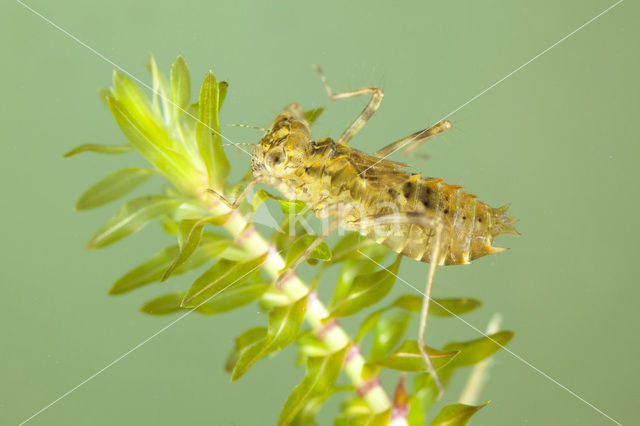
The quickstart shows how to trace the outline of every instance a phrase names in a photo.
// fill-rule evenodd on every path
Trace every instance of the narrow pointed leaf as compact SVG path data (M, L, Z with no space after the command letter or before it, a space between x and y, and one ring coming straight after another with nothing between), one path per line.
M331 308L335 306L346 297L354 281L357 276L370 273L376 270L378 266L391 251L385 247L377 244L373 244L362 248L355 251L355 257L343 257L344 261L341 266L338 282L330 303ZM332 262L336 263L336 249L340 248L334 247ZM373 261L365 257L357 251L361 251L371 258ZM340 256L339 251L337 255Z
M299 300L287 306L274 308L269 313L269 322L268 333L264 340L249 347L239 358L234 368L232 375L232 382L243 376L258 360L271 353L280 350L290 344L295 338L302 323L306 309L307 299L308 298L304 297Z
M354 386L333 386L327 391L316 396L311 397L300 410L291 423L292 426L312 426L317 424L315 418L327 399L340 392L347 392L354 393Z
M165 273L161 281L165 281L170 276L174 269L186 261L193 253L199 244L202 237L204 222L201 220L195 219L193 220L184 220L179 223L177 231L180 249L179 255Z
M165 131L158 126L149 116L137 117L120 101L110 96L108 100L111 111L116 121L122 132L136 149L152 164L170 178L175 181L179 179L188 181L191 179L190 172L194 167L180 154L168 147L168 137Z
M445 406L431 423L431 426L463 426L467 425L471 417L489 403L488 402L484 404L476 406L461 404L454 404Z
M114 217L96 232L87 245L88 248L94 248L103 247L127 236L141 229L154 219L173 210L183 203L183 200L159 196L144 196L128 202L122 207Z
M481 306L482 302L476 299L468 298L450 298L446 299L433 299L429 306L429 314L434 316L443 317L449 317L463 314ZM422 296L404 295L394 301L393 306L413 312L420 312L422 305Z
M509 331L502 331L492 335L471 341L465 342L456 342L447 344L443 349L445 351L460 351L460 353L452 362L450 366L452 368L462 367L475 364L489 357L506 345L513 337L514 333Z
M262 189L257 192L252 201L252 209L255 211L260 204L266 200L270 200L277 201L280 205L282 210L285 215L302 213L306 208L306 204L299 200L291 201L274 195Z
M410 396L409 401L409 408L407 421L409 426L425 426L425 412L426 410L423 406L421 398L415 394Z
M164 315L174 313L183 309L180 305L184 296L184 292L177 292L164 295L154 299L146 303L141 307L141 311L147 314L154 315Z
M153 55L150 53L150 59L147 66L152 76L153 87L152 102L152 111L159 120L168 121L167 115L172 111L171 104L171 96L168 92L168 86L165 78L158 68L157 63ZM163 108L159 108L161 104Z
M189 71L186 63L183 57L179 55L172 66L171 73L171 88L173 104L174 118L179 119L188 106L191 92Z
M308 234L302 236L295 241L287 253L285 269L291 266L317 238L317 236ZM311 258L319 260L326 261L331 259L331 251L326 243L323 242L311 252L310 257Z
M387 268L368 274L356 276L345 298L339 302L331 314L334 317L342 317L354 314L367 307L376 303L384 297L391 289L395 281L398 268L401 260L399 255L394 263Z
M143 90L124 73L118 71L114 71L113 76L113 87L111 91L116 98L121 101L124 105L133 107L136 114L140 116L150 114L150 103L148 98L145 94Z
M387 311L387 307L383 309L379 310L372 313L368 316L365 319L362 323L358 332L356 339L355 340L358 344L367 334L375 329L378 322L383 313Z
M247 330L235 339L235 347L228 357L225 366L225 371L231 373L233 370L238 360L248 348L256 344L261 344L267 333L267 329L263 327L258 327Z
M218 85L213 73L209 72L205 78L200 91L198 118L199 120L196 124L196 139L199 153L206 167L209 178L209 182L213 189L221 189L229 173L230 165L223 150L221 138L219 130L218 111L219 103L219 90Z
M324 111L326 109L323 107L319 107L321 108L316 108L311 110L305 111L304 114L305 118L309 125L311 127L314 123L320 116Z
M75 208L78 210L85 210L95 208L103 205L120 198L128 194L148 180L152 176L156 173L153 170L134 167L119 170L107 176L88 189L79 199Z
M378 365L388 368L403 371L425 371L427 367L423 359L416 341L411 340L407 340L390 356L381 361L377 362ZM426 350L435 368L439 368L449 363L459 353L456 351L441 351L427 347Z
M308 401L315 396L325 394L331 391L336 380L341 370L347 348L324 357L310 357L307 361L307 368L304 379L292 392L289 396L281 412L278 425L286 425L291 423L297 414Z
M178 255L179 249L178 245L174 245L164 249L149 260L141 264L127 273L115 282L109 293L113 295L127 292L153 282L159 281L163 276L166 271ZM198 267L208 262L227 247L231 242L228 237L220 235L210 234L205 237L193 255L184 263L174 271L174 275L182 274Z
M129 152L133 150L133 146L129 144L115 145L86 144L85 144L83 144L71 150L64 154L64 158L69 158L84 152L91 152L103 154L120 154Z
M368 358L370 362L376 362L385 358L395 347L401 340L408 326L410 318L409 313L400 311L386 314L378 321L376 325L373 343Z
M205 272L192 284L185 297L182 304L183 307L194 307L211 300L222 292L238 286L247 281L251 275L257 273L259 269L264 263L267 256L267 252L263 255L245 262L235 262L223 259L219 261Z
M296 344L298 348L299 354L304 357L324 357L330 354L331 350L326 346L322 340L315 336L313 332L309 331L301 334L296 340Z
M197 309L198 312L204 314L217 314L232 310L248 304L258 299L268 290L271 285L270 283L257 283L255 284L244 284L240 286L230 288L224 291L210 301L202 304Z
M354 232L348 234L337 242L333 248L333 256L331 262L334 263L338 263L348 259L361 259L362 255L358 251L374 244L374 242L358 233Z

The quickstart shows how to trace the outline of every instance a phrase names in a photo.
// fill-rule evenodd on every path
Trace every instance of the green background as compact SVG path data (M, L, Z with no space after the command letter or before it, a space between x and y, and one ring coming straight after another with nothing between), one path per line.
M279 2L211 1L173 2L114 0L102 2L30 0L29 5L96 51L92 52L16 2L6 1L0 7L2 140L0 147L2 243L0 250L0 424L18 424L171 322L175 317L149 317L138 312L139 305L165 291L157 284L118 298L106 295L116 277L171 242L155 225L99 252L82 249L88 238L116 209L116 204L95 212L74 213L75 200L91 183L125 164L145 164L133 155L104 157L92 154L64 161L61 154L81 143L122 143L124 139L94 92L98 86L109 86L113 66L97 56L97 52L147 82L146 57L152 51L165 72L179 52L186 56L196 86L209 68L231 83L221 122L267 126L284 105L295 100L307 107L329 106L314 131L317 136L337 136L362 108L364 100L330 103L311 65L321 64L335 89L355 89L369 84L385 88L384 105L352 143L368 152L437 121L614 3L610 0L393 2ZM637 123L640 111L638 5L627 0L451 116L455 129L420 150L431 158L413 160L413 170L463 185L494 207L510 201L522 237L504 236L496 242L512 250L463 266L440 269L436 277L436 297L471 296L484 300L484 308L463 318L483 330L494 312L502 313L504 328L517 331L509 350L498 354L481 398L493 402L473 419L475 425L605 425L614 423L559 386L558 382L624 425L635 423L638 373L637 266L639 191ZM233 384L221 369L235 334L265 321L254 306L220 317L189 315L33 419L31 425L273 424L288 393L303 376L292 349L261 362L241 380ZM433 319L427 336L431 345L479 337L470 327L455 319ZM421 287L427 265L404 260L399 276ZM256 142L260 132L224 126L221 131L235 141ZM227 149L237 177L248 168L248 158L240 151ZM162 286L184 289L193 276L181 276ZM323 424L329 423L339 403L332 401L320 417ZM463 383L460 376L446 402L453 403ZM395 283L394 294L411 292L400 282ZM533 366L559 382L543 377Z

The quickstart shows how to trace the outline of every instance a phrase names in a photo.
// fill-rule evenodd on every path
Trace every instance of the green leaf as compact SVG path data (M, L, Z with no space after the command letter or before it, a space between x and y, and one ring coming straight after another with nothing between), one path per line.
M373 261L368 258L364 257L355 250L355 257L342 257L344 260L342 264L337 285L329 305L333 307L341 300L345 298L355 279L359 275L370 273L376 270L378 266L390 252L386 247L374 243L361 249L361 251L367 254ZM337 256L341 256L340 247L335 246L333 250L332 263L336 263Z
M501 331L486 337L466 342L455 342L447 344L443 349L445 351L459 351L460 353L452 362L450 366L452 368L462 367L475 364L489 357L507 344L515 334L510 331Z
M405 340L401 346L388 357L381 361L377 362L378 365L395 370L416 372L421 371L426 371L427 367L423 359L416 341L412 340ZM449 351L447 352L425 347L427 353L436 369L441 367L451 362L458 353L457 351Z
M255 211L259 205L267 199L277 201L280 205L282 210L285 215L302 213L306 208L306 204L299 200L291 201L274 195L262 189L257 192L252 201L252 210Z
M274 308L269 313L269 325L267 335L264 340L249 347L239 358L234 368L232 375L232 381L237 380L245 374L258 360L271 353L279 350L290 344L295 338L302 323L306 308L307 300L306 296L287 306Z
M314 123L324 111L326 107L319 107L321 108L317 108L306 111L304 113L305 118L309 125L311 127Z
M228 84L226 81L220 81L218 85L218 93L219 91L218 100L218 110L220 110L221 109L227 94Z
M202 274L191 286L184 299L182 305L184 307L195 307L210 300L224 291L238 286L249 279L252 274L256 273L266 260L268 253L245 262L239 263L223 259L219 261Z
M141 229L151 221L159 216L166 214L177 207L184 202L183 200L161 196L144 196L130 201L123 205L113 218L97 231L87 244L87 248L94 248L103 247L127 236Z
M299 355L304 358L311 357L323 357L328 355L331 353L330 349L326 346L322 340L315 336L315 334L311 331L307 331L299 335L296 340L296 344L298 348Z
M182 55L179 55L173 64L171 71L171 87L173 103L173 116L177 119L179 119L188 106L191 92L189 71L186 63Z
M270 287L271 283L249 283L230 288L221 293L210 301L204 303L197 308L197 312L205 314L218 314L241 307L254 301L261 297Z
M407 421L409 426L425 426L425 412L426 410L422 403L422 399L418 395L414 394L409 397L409 408L408 412Z
M177 267L184 263L195 251L199 244L203 234L203 228L205 224L220 225L228 220L228 213L227 215L217 216L200 219L186 219L181 221L178 225L177 231L180 249L179 255L167 270L160 281L165 281ZM228 245L215 253L218 254L228 247Z
M307 234L300 237L295 241L287 253L286 264L283 270L285 270L290 267L317 238L316 235ZM331 260L331 251L326 243L322 242L319 246L314 249L310 255L310 258L325 261Z
M175 183L182 184L193 180L192 175L194 166L181 155L169 147L171 145L165 129L159 127L150 116L148 111L134 113L120 100L110 97L108 100L110 109L116 121L122 132L136 149L151 163L160 170ZM130 108L136 108L135 104Z
M186 219L179 222L177 231L180 250L179 254L175 260L167 270L161 280L164 281L169 278L174 269L188 259L198 246L202 237L204 223L202 220L194 219Z
M333 386L341 370L347 348L345 348L333 354L323 357L310 357L307 361L307 368L304 379L292 392L289 396L281 412L278 423L280 425L290 424L301 409L310 399L319 395L332 394Z
M388 308L383 308L372 313L367 317L365 319L362 323L358 332L355 342L358 343L370 332L376 328L376 325L380 319L381 315L386 312Z
M153 282L159 281L179 253L179 248L177 244L164 249L149 260L141 264L127 273L115 282L109 293L113 295L117 294L121 294ZM225 249L230 243L229 238L221 235L209 234L203 240L192 256L181 266L174 271L174 275L182 274L198 267L208 262L218 253Z
M147 314L154 315L164 315L173 313L182 310L180 305L184 296L184 292L177 292L164 295L154 299L148 302L141 307L141 311Z
M406 330L409 323L410 317L409 313L400 311L385 315L378 321L376 325L373 343L368 358L370 362L376 362L385 358L401 340Z
M113 87L111 91L114 97L120 101L125 107L133 112L137 117L150 116L150 104L148 98L140 87L135 83L125 74L116 70L113 74Z
M368 239L360 234L355 232L351 232L338 241L333 248L333 254L332 263L338 263L348 259L361 259L362 255L358 251L375 244L372 240Z
M328 391L320 395L310 398L299 411L291 423L292 426L306 426L317 425L315 418L325 402L328 398L340 392L354 392L354 386L334 386Z
M155 172L149 169L132 167L119 170L107 176L91 187L80 197L75 207L78 210L85 210L95 208L103 205L122 197L126 195L148 180Z
M462 426L466 425L472 416L482 408L488 404L488 402L479 406L475 406L462 404L454 404L445 406L431 423L431 426Z
M482 302L476 299L468 298L452 298L448 299L433 299L429 306L429 314L434 316L443 317L449 317L463 314L481 306ZM413 312L421 312L423 296L404 295L394 301L393 306Z
M164 76L158 68L157 63L152 53L150 57L147 67L152 76L153 91L152 98L152 110L155 116L159 120L164 121L167 115L173 110L171 103L170 94L168 91L166 80ZM160 104L163 106L161 111Z
M83 144L71 150L64 154L64 158L69 158L77 155L84 152L93 152L103 154L120 154L129 152L133 150L133 146L129 144L115 145L86 144Z
M258 327L247 330L235 339L235 347L228 357L225 366L225 371L231 373L233 369L240 357L252 346L263 341L267 333L267 329L263 327Z
M332 317L342 317L354 314L367 307L376 303L384 297L391 289L396 279L396 276L401 259L401 255L399 255L391 266L387 268L368 274L360 275L355 278L345 298L339 302L331 314Z
M230 165L223 150L219 127L218 115L219 99L218 85L213 73L210 71L205 78L201 88L199 102L198 123L196 123L196 139L199 153L207 169L210 184L213 189L218 190L224 187L224 183L229 173Z

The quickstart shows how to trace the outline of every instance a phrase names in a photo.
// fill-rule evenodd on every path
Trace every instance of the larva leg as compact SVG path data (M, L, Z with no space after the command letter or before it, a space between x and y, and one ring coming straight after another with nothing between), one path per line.
M418 342L419 349L429 372L438 388L439 398L444 394L444 387L425 349L425 336L427 321L432 289L436 268L441 260L441 255L443 251L443 240L442 236L444 228L442 220L436 216L424 216L424 214L398 213L395 214L366 218L361 221L359 225L364 228L368 228L373 226L387 224L407 224L405 223L417 224L429 227L434 232L434 241L432 245L431 261L425 285L423 301L420 316Z
M379 107L384 96L383 89L370 87L346 92L334 93L329 84L325 76L319 66L314 65L324 85L330 99L335 100L347 99L359 96L371 95L371 99L365 108L349 127L343 132L338 141L340 143L347 144L369 119Z
M260 179L252 179L234 201L232 203L228 200L221 194L210 188L207 189L207 192L211 194L216 198L223 203L228 207L233 210L237 209L241 203L246 197L256 184L260 182Z
M375 155L382 158L386 157L399 150L405 149L404 154L409 155L419 146L434 136L451 129L452 125L450 121L444 120L426 129L424 129L415 133L390 144L381 149L374 154Z

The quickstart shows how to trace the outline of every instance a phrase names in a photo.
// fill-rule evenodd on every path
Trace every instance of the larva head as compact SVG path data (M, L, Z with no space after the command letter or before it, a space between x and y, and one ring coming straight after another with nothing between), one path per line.
M291 113L284 112L277 116L270 130L253 150L251 162L251 166L254 176L263 175L278 177L286 177L301 166L308 157L311 144L311 138L309 130L305 123L295 119Z

